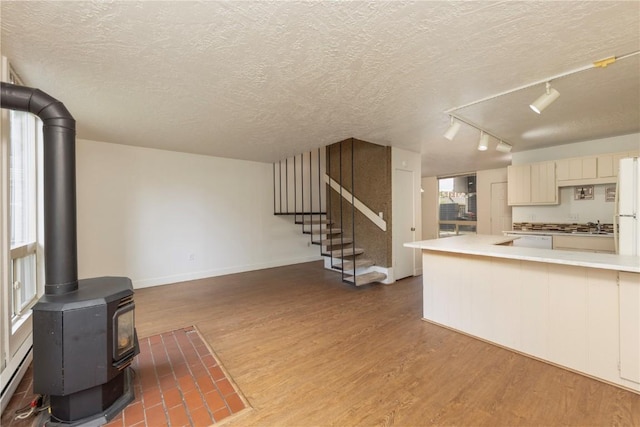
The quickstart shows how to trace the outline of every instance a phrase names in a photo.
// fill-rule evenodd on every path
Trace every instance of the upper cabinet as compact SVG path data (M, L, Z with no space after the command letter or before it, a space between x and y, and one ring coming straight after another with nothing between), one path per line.
M509 166L507 170L508 176L508 205L512 206L523 205L535 205L558 204L558 191L556 183L556 176L555 161L530 164L518 165Z
M622 152L620 153L613 153L584 157L558 160L556 163L557 183L559 187L568 186L615 183L618 171L620 158L629 157L637 154L633 152Z
M558 188L565 186L572 186L616 183L620 158L639 156L638 151L630 151L567 159L529 164L512 165L507 168L508 176L508 185L507 189L509 206L540 205L553 205L559 203Z

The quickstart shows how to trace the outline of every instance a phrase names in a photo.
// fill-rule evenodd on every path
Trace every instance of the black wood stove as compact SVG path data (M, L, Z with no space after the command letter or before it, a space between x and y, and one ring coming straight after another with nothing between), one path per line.
M77 280L76 190L75 165L75 120L61 102L36 89L2 83L0 96L1 108L30 112L42 118L44 137L44 224L45 246L45 294L33 307L33 392L49 397L50 412L42 422L49 426L97 426L105 423L114 417L134 399L130 364L139 351L135 325L133 289L130 279L123 277L105 277Z

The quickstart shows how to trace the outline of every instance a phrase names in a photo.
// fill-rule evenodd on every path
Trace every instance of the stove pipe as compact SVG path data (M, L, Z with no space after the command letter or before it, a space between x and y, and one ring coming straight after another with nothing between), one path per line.
M78 290L77 255L75 151L75 120L61 102L37 89L19 86L2 82L0 89L0 100L1 108L30 112L38 116L43 122L44 142L44 222L45 252L45 295L64 295Z

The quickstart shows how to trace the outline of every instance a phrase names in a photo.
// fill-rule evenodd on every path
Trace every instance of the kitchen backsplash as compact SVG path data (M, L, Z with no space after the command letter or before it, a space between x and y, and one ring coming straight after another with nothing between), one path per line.
M526 231L549 231L569 233L578 232L594 232L598 231L597 224L593 223L528 223L530 222L518 223L513 222L513 230ZM600 223L600 232L613 233L613 223Z
M547 223L552 224L556 223L565 224L577 223L584 224L591 222L612 223L614 212L614 202L605 201L605 193L607 188L616 186L612 184L594 185L594 196L592 200L574 200L574 187L564 187L560 188L560 204L548 206L513 206L512 211L513 223Z

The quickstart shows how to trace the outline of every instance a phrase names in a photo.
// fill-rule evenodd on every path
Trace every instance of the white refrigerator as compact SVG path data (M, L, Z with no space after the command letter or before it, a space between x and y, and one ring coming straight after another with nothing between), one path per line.
M640 163L637 156L632 158L624 158L620 160L616 193L616 207L614 219L614 234L616 246L616 253L623 255L629 255L640 256L640 226L639 222L640 188Z

